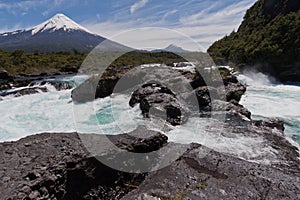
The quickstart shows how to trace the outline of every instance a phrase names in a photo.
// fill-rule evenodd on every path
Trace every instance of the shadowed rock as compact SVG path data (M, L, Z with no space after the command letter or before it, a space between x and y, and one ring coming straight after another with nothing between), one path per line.
M188 109L180 103L173 92L168 88L157 83L148 83L143 85L138 90L134 91L128 104L132 107L139 103L140 104L140 108L144 117L148 118L152 116L159 117L164 119L172 125L179 125L186 121L188 113Z

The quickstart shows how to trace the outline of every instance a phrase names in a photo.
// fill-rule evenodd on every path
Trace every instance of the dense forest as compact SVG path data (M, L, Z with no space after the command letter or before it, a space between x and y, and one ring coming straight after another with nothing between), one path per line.
M29 75L37 75L45 73L52 74L63 72L69 69L75 68L79 69L83 62L87 58L88 54L78 52L74 50L73 52L65 52L45 53L41 53L37 50L31 53L27 53L22 50L6 51L0 50L0 71L5 70L12 75L28 74ZM137 66L138 65L152 63L163 63L168 64L176 62L181 62L186 60L179 55L169 52L145 52L133 51L125 54L116 59L111 63L107 64L117 67L129 65ZM112 51L107 53L103 53L98 57L102 59L97 62L109 63L106 60L110 61L112 56L114 56Z
M280 80L285 81L300 81L300 69L299 71L300 59L300 0L258 0L245 14L244 19L237 32L233 31L231 34L216 42L207 50L217 64L228 64L232 66L237 66L243 68L255 68L264 72L267 72L275 76Z
M70 52L45 53L41 53L37 50L32 53L25 53L23 50L7 51L0 50L0 70L4 70L8 71L11 75L22 74L33 74L38 75L36 74L42 73L55 72L62 71L69 66L79 67L84 59L86 55L81 53L75 52L70 53Z

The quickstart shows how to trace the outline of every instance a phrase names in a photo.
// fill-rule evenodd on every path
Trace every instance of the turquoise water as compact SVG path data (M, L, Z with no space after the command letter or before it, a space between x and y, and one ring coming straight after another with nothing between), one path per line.
M153 129L161 130L164 125L163 121L144 120L140 113L139 107L131 108L128 103L130 96L126 95L115 95L105 98L82 104L73 104L71 97L71 90L57 91L51 85L47 85L50 92L45 93L41 93L19 97L5 97L0 103L0 141L9 141L16 140L34 134L45 132L55 133L66 132L95 133L98 134L117 134L129 132L135 129L139 125L148 125ZM246 93L240 102L251 111L254 119L274 118L284 120L286 129L286 135L299 143L300 129L300 87L292 85L277 85L271 84L265 76L261 76L255 75L255 80L250 76L239 75L239 79L245 81L249 85ZM249 160L255 160L263 157L267 154L271 154L274 150L270 147L264 145L263 138L255 137L247 137L242 134L235 135L228 133L229 136L221 134L217 131L210 132L209 127L221 127L222 125L215 124L211 126L211 123L216 123L204 118L192 117L185 124L166 133L170 141L181 143L189 143L194 142L199 143L217 151L230 153L242 158ZM86 79L86 76L76 76L67 78L78 85Z
M287 84L286 85L280 84L273 84L269 81L268 77L260 73L250 74L244 75L240 75L239 79L244 82L248 85L246 94L241 98L241 104L243 105L251 111L253 119L260 119L271 118L278 119L283 121L285 126L285 134L291 138L299 144L300 144L300 90L299 83Z

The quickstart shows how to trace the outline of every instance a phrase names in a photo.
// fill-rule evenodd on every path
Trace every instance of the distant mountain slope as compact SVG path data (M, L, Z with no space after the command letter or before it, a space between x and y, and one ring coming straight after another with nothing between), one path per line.
M184 49L181 47L177 46L173 44L170 44L170 45L163 49L157 49L150 51L153 52L161 52L163 51L177 53L175 52L180 53L185 53L190 51Z
M244 19L237 32L232 32L231 34L216 42L208 49L208 52L213 58L217 64L227 64L250 68L254 67L258 70L269 73L282 81L300 81L300 0L258 0L247 12Z
M89 31L85 28L76 23L66 16L62 14L57 14L50 19L32 28L24 30L20 30L12 32L0 34L0 48L6 50L15 50L20 49L24 50L28 52L32 52L36 50L40 50L42 52L48 52L71 51L88 52L90 51L101 42L107 39ZM129 49L129 48L115 42L107 40L105 44L106 50L125 49Z

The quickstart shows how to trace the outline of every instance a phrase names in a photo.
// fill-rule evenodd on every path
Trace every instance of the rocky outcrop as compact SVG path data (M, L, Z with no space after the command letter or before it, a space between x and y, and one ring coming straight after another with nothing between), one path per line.
M73 88L72 94L72 98L75 102L82 103L89 101L92 101L97 98L102 98L110 96L113 93L131 93L135 90L137 86L141 86L146 83L151 81L166 82L170 85L174 87L173 90L175 89L181 91L184 89L176 86L176 81L183 83L180 87L191 88L193 84L195 87L199 85L204 84L202 79L196 74L201 74L194 72L187 72L174 69L170 66L159 67L155 67L155 71L153 68L143 68L143 66L125 66L123 67L110 67L106 69L104 73L100 76L93 76L82 84L74 89ZM194 83L188 84L194 81Z
M49 87L47 86L52 86L58 91L71 89L74 87L70 82L64 81L57 81L49 80L41 78L32 78L30 79L17 79L15 80L13 79L9 81L3 83L0 87L0 96L4 97L10 95L16 97L26 95L34 94L43 92L47 92L49 91Z
M168 122L172 125L179 125L183 123L183 122L187 120L188 110L185 106L181 104L174 93L168 88L157 83L149 83L142 85L142 87L134 91L129 102L129 106L133 107L137 104L139 104L141 110L144 117L148 118L153 116L161 118Z
M299 194L299 182L300 180L298 175L294 176L277 169L272 169L268 167L254 163L245 163L245 161L222 154L211 150L204 158L200 156L203 149L202 145L191 144L188 151L175 162L171 165L146 177L145 181L135 190L126 195L123 199L141 199L143 195L148 195L153 198L170 199L232 199L236 198L241 199L296 199Z
M118 171L105 165L89 153L76 133L62 134L50 133L30 136L15 142L0 143L0 152L2 160L0 164L0 187L2 199L129 199L230 199L234 198L251 199L296 199L300 194L299 155L296 150L279 135L268 133L279 138L271 140L274 146L280 147L280 156L274 165L261 164L240 159L228 154L218 152L198 144L185 145L186 151L175 161L166 167L157 171L137 174ZM116 136L92 135L95 140L107 137L119 148L133 152L149 152L157 150L167 145L167 137L157 132L152 133L149 138L137 138L143 129L137 129L135 132ZM269 131L273 127L281 129L277 122L256 122L250 126ZM109 149L105 154L110 155ZM173 145L175 152L177 147ZM139 161L131 161L132 164Z
M27 137L17 142L11 142L0 144L1 154L3 161L0 165L1 170L0 175L1 199L77 199L89 199L93 198L100 199L119 199L131 190L136 188L144 179L146 174L131 174L112 169L98 161L97 158L91 156L86 150L77 134L72 133L68 134L44 134ZM113 143L122 149L138 153L155 151L167 143L167 137L159 133L154 133L151 137L144 139L133 137L127 134L116 136L108 136ZM96 138L107 137L100 135Z
M189 98L194 95L196 102L195 106L200 108L193 117L199 116L203 122L200 127L196 127L196 134L202 130L210 138L217 138L208 142L210 148L197 143L187 144L180 144L168 141L168 136L173 136L170 128L163 133L140 126L132 132L116 135L79 134L75 133L62 134L48 133L30 136L15 142L0 143L0 155L2 159L0 163L0 184L1 198L8 199L128 199L196 199L297 199L300 195L300 169L299 150L284 137L284 127L282 122L275 120L259 121L251 120L251 113L237 102L245 89L233 76L222 76L225 87L223 92L220 82L216 82L210 87L196 83L197 87L186 90L185 86L181 88L177 85L177 77L171 77L168 82L169 71L158 71L159 77L167 82L147 82L134 89L128 104L133 106L139 103L144 115L160 117L165 113L165 120L171 124L175 122L182 123L182 119L188 109L192 110L191 105L183 112L182 101L194 101ZM202 79L196 73L184 73L188 84L193 80ZM93 84L94 88L83 86L89 96L89 89L96 89L98 82L97 78ZM168 115L168 105L176 108L174 113ZM187 133L181 132L183 138ZM78 90L74 90L73 95L75 95ZM214 121L206 126L205 123ZM84 99L82 93L79 97ZM156 109L153 113L152 108Z
M5 70L1 70L0 73L0 80L8 80L12 79L12 76Z
M221 137L229 142L237 138L235 145L239 148L249 148L249 142L257 149L250 152L231 151L228 144L225 149L220 147L216 143L214 148L209 148L199 144L179 144L168 141L168 130L163 134L157 131L149 130L145 127L140 127L129 133L117 135L95 135L71 133L67 134L57 134L51 133L30 136L15 142L0 143L0 155L2 159L0 163L0 191L3 199L138 199L235 199L296 199L300 194L300 165L298 149L292 145L284 136L284 127L282 122L273 120L263 121L257 121L251 120L251 113L237 102L245 87L239 84L234 77L227 77L224 81L226 91L223 99L212 99L210 95L220 96L219 85L215 87L200 86L180 96L188 102L192 94L196 94L197 106L201 107L200 112L200 117L210 117L218 122L203 130L212 137ZM150 82L136 89L132 94L129 104L133 106L139 103L142 113L152 115L151 107L156 107L167 113L168 105L176 105L182 114L182 107L175 92L159 83ZM149 164L149 170L142 173L135 173L117 170L133 166L138 168ZM110 141L120 152L112 148L108 148L102 143L105 139ZM151 170L163 163L168 163L166 166L156 171ZM107 166L103 160L120 168L116 169ZM179 156L171 162L169 158L173 155ZM96 145L100 141L101 146L90 147L91 143ZM151 153L151 156L139 157L145 153ZM127 152L135 154L127 156ZM167 121L174 115L169 115Z

